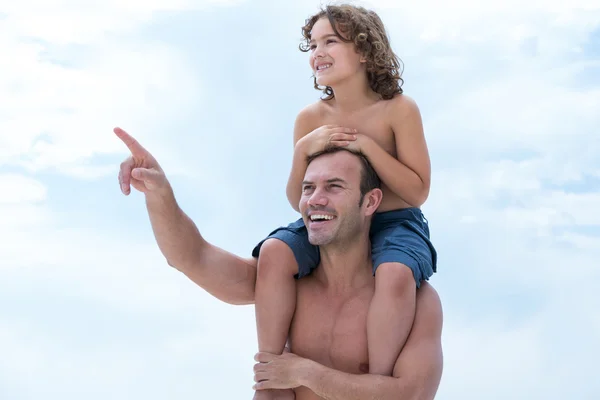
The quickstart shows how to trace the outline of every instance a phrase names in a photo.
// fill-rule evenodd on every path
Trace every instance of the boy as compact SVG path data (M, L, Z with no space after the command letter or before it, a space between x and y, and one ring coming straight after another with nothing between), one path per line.
M303 30L304 42L299 49L310 53L309 62L314 74L314 87L324 92L326 97L300 111L295 123L293 163L287 187L287 196L293 208L298 211L302 188L302 179L307 167L306 157L329 146L344 146L360 151L367 157L382 181L383 199L371 227L372 260L375 279L375 294L371 303L367 320L369 362L368 373L389 375L409 333L414 319L416 289L436 271L437 254L429 239L428 225L419 208L428 197L430 181L430 162L419 111L415 103L402 93L399 60L391 49L383 23L375 12L351 5L327 7L307 20ZM295 281L310 273L319 263L319 247L310 245L303 219L284 227L278 228L256 246L252 255L258 259L255 305L259 346L259 351L279 354L283 352L295 308L296 296ZM310 219L324 226L336 216L328 212L326 203L315 208ZM264 391L256 393L255 399L272 399L280 395ZM329 190L343 190L343 186L333 181Z

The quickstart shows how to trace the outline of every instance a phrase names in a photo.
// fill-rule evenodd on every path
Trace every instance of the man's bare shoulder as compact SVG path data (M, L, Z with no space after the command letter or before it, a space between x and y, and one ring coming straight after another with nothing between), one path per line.
M417 291L417 308L423 313L422 317L433 324L439 324L441 325L443 317L442 304L439 294L433 286L427 282L423 282L421 286Z
M441 334L443 322L443 313L441 300L439 295L435 288L425 280L417 291L416 298L416 308L414 324L409 336L408 341L418 342L422 338L432 339L441 338Z
M443 354L441 341L443 318L442 305L437 291L427 282L423 282L421 286L417 291L417 299L415 318L410 334L394 366L393 376L401 380L409 398L433 400L440 384L443 368Z
M415 398L433 399L440 382L443 368L443 356L441 340L443 321L443 313L441 300L436 290L428 282L423 282L417 293L415 319L408 339L395 365L393 375L407 380L412 388L420 394Z

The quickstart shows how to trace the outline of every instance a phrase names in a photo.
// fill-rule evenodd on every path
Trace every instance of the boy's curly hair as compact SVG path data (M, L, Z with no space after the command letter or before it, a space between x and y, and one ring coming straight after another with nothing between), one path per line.
M401 76L402 62L393 51L383 23L378 15L374 12L361 7L350 5L329 5L316 14L307 19L302 29L303 41L298 48L303 52L308 52L310 48L311 32L316 22L322 18L327 18L331 24L335 34L344 42L353 42L357 51L367 59L366 64L368 79L371 89L381 95L383 99L392 99L394 95L403 93L402 86L404 82ZM318 86L315 76L314 85L315 89L320 90L326 95L325 100L331 100L334 96L332 88L328 86L324 88Z

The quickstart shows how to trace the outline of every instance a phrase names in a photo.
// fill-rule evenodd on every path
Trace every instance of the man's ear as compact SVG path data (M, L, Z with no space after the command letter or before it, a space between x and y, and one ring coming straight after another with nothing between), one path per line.
M377 210L381 202L383 197L383 193L381 189L376 188L365 194L365 200L364 202L366 210L366 215L369 216L374 215Z

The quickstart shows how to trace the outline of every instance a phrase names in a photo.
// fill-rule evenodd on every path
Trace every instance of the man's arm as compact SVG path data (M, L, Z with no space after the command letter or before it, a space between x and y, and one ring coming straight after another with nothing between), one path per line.
M157 160L138 142L121 128L115 128L114 132L130 150L132 154L120 165L119 180L121 190L126 196L130 193L132 187L145 194L147 208L156 240L161 251L169 264L183 273L200 286L220 300L233 304L248 304L254 302L254 292L256 277L256 259L245 260L212 245L203 239L194 223L178 206L171 186Z
M256 258L244 259L215 246L207 242L201 235L195 224L179 207L171 190L162 195L146 193L146 204L152 227L158 245L169 265L175 268L212 295L225 302L232 304L250 304L254 302L254 293L256 278Z
M319 396L327 400L430 400L434 399L441 379L443 360L441 342L442 320L442 311L439 297L433 288L425 284L416 294L421 297L421 301L417 300L417 308L414 325L408 340L403 349L395 365L392 377L371 374L359 375L345 373L326 367L314 362L308 373L299 380L300 386L306 386Z

